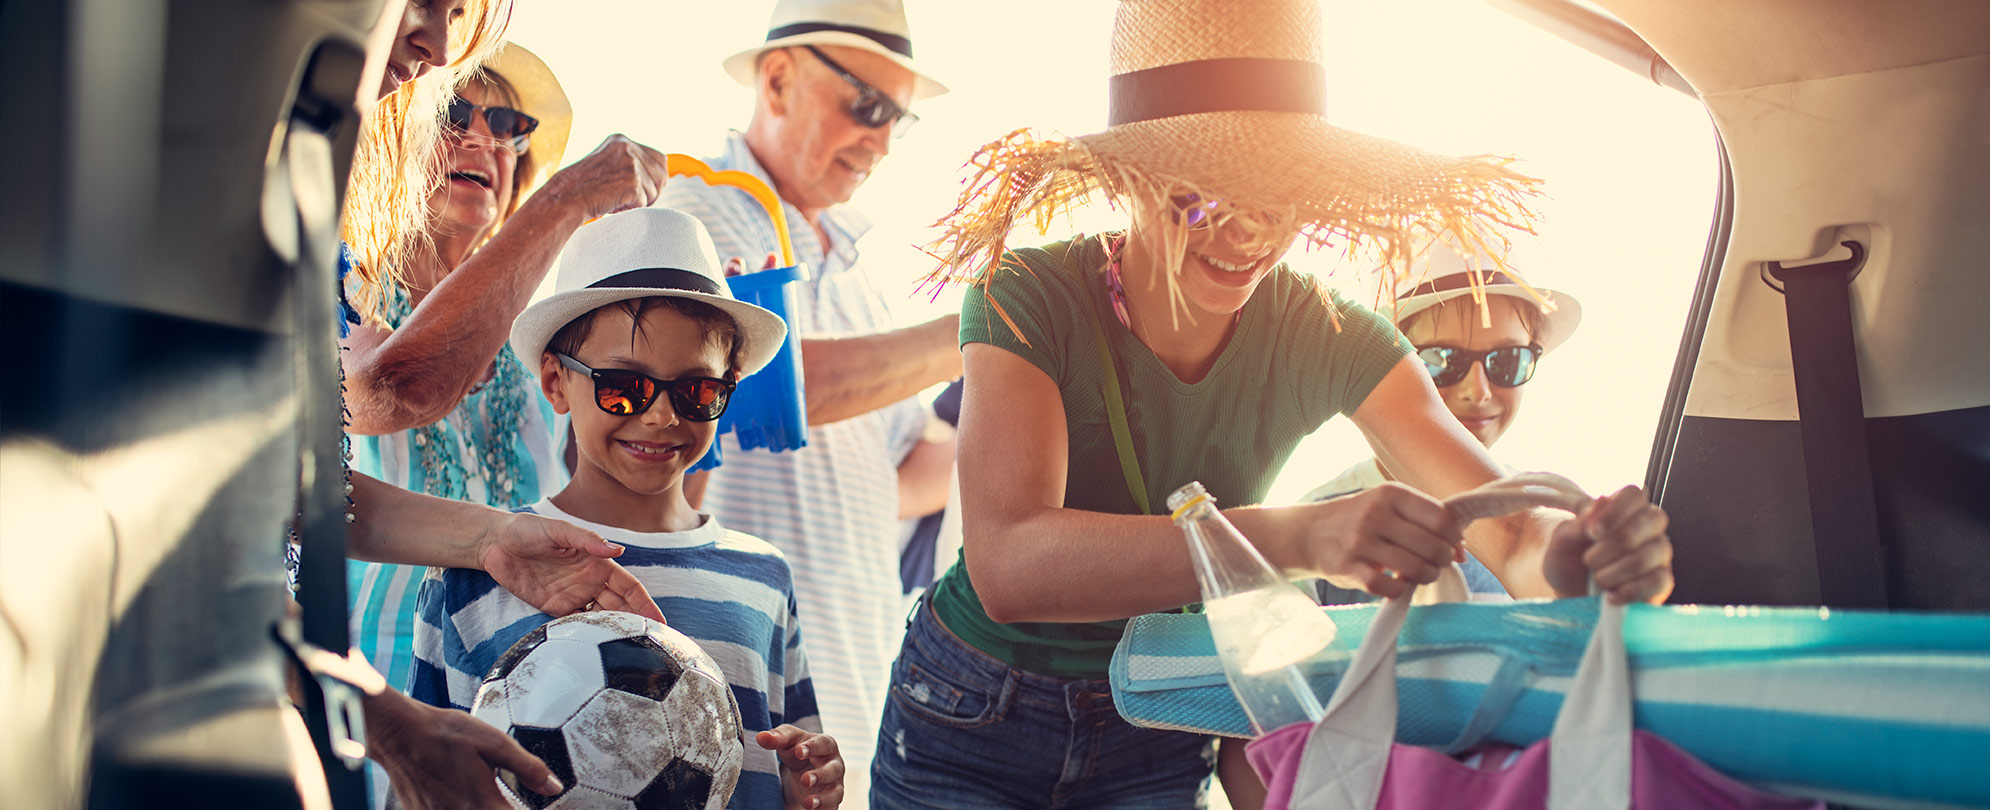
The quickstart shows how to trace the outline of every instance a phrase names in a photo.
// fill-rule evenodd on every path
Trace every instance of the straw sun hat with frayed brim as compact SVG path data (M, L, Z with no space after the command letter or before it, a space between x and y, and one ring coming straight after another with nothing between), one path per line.
M1582 317L1582 306L1572 295L1542 287L1522 284L1503 272L1491 257L1476 253L1470 259L1453 250L1438 246L1416 260L1410 271L1413 276L1424 280L1405 292L1392 303L1383 307L1381 313L1399 326L1414 315L1450 301L1465 298L1480 302L1491 296L1512 297L1542 313L1534 339L1545 352L1553 351L1577 329Z
M687 298L711 304L730 315L738 326L741 343L739 349L742 376L754 373L771 361L786 339L787 326L779 316L764 308L735 299L729 288L707 230L695 217L673 209L641 208L602 217L577 229L559 255L555 294L528 307L514 322L510 335L511 348L521 357L536 361L560 329L588 312L620 301L654 296Z
M1169 204L1169 195L1186 192L1285 222L1318 245L1376 251L1389 271L1407 280L1411 246L1437 241L1445 233L1461 245L1504 248L1509 230L1528 230L1533 217L1526 204L1538 182L1508 169L1509 159L1486 156L1453 158L1334 126L1327 120L1323 36L1326 24L1318 0L1121 0L1109 48L1108 129L1074 138L1042 137L1024 129L983 147L969 162L974 171L934 247L943 262L933 281L990 280L1010 229L1026 221L1043 227L1101 190L1118 206L1139 198L1156 209Z
M560 167L571 129L572 109L569 99L548 66L532 52L512 42L506 42L482 70L502 77L517 94L519 110L540 122L530 137L530 145L525 154L519 156L515 173L517 190L512 201L513 210Z
M902 0L778 0L771 16L765 42L729 57L723 63L724 70L736 81L745 86L754 87L758 55L768 50L807 45L843 46L869 51L885 57L915 74L914 99L924 99L946 93L948 89L914 64L910 32Z

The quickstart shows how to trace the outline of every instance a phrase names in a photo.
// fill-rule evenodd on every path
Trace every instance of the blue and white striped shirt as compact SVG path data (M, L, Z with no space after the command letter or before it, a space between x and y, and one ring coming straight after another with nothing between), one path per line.
M437 433L448 446L443 449L460 459L473 457L478 451L474 438L492 431L508 431L530 465L515 471L511 502L502 502L486 483L483 468L475 464L461 465L468 501L506 509L538 500L542 493L556 492L566 484L567 471L557 455L554 430L564 433L564 417L557 417L537 386L536 376L515 383L525 387L525 406L514 426L494 425L483 416L495 391L490 389L469 395L440 422ZM405 689L410 682L412 661L411 646L417 595L425 569L421 566L349 560L347 592L351 601L350 630L353 645L361 650L394 688ZM417 430L404 430L381 436L351 435L352 469L406 490L435 495L416 451Z
M821 729L789 568L781 552L757 538L724 528L709 515L700 528L678 533L640 533L580 520L560 511L547 500L521 510L557 518L595 532L627 548L618 561L645 585L673 628L695 640L724 671L740 708L746 760L729 809L783 808L777 754L759 747L753 734L787 722L812 731ZM531 630L553 620L498 586L487 573L473 570L431 568L422 583L414 637L415 667L410 696L432 705L469 710L484 674L504 651Z
M731 526L764 539L783 551L793 567L802 614L809 622L811 661L828 733L836 737L847 766L845 809L866 806L871 757L888 687L891 666L903 635L905 607L901 598L897 467L921 437L932 411L913 398L883 409L831 424L810 426L808 447L792 452L743 451L733 435L722 436L723 465L712 472L703 506ZM819 216L827 244L792 204L784 206L796 259L809 265L810 280L798 284L787 312L790 328L803 338L873 333L893 327L885 298L858 264L857 242L872 224L848 205L831 206ZM778 253L778 237L769 216L754 198L738 188L706 185L694 179L672 179L657 204L694 215L708 228L720 258L738 256L755 268L768 253ZM707 162L715 170L741 170L772 182L737 131L728 137L724 154Z

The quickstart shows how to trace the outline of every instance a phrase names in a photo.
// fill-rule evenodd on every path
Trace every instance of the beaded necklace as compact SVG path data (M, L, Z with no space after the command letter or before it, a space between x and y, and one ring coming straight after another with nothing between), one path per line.
M485 484L484 503L503 509L527 505L518 489L520 474L532 464L517 440L526 403L525 386L528 371L508 345L501 347L495 359L492 380L472 389L459 405L439 422L411 429L409 451L423 473L423 492L452 500L469 500L469 477L475 472ZM399 328L414 310L407 289L397 284L386 285L382 314L390 328ZM465 445L470 449L467 464L462 452Z
M1123 232L1118 234L1101 234L1101 243L1108 260L1106 277L1106 287L1110 302L1120 323L1130 331L1130 323L1127 309L1126 296L1121 274L1122 255L1127 234Z

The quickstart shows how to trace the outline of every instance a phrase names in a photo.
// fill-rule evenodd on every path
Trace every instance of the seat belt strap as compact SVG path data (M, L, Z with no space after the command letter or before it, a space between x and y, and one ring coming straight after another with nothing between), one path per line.
M1783 282L1811 518L1822 601L1825 605L1855 608L1887 608L1885 557L1881 545L1850 301L1850 284L1866 257L1862 244L1845 240L1853 255L1847 260L1792 268L1768 262L1769 274Z

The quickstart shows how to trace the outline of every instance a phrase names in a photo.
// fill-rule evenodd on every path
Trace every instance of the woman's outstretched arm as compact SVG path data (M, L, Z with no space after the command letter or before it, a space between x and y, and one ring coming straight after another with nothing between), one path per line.
M1170 609L1201 599L1183 535L1166 516L1115 515L1064 508L1066 486L1125 486L1120 480L1068 481L1068 430L1057 385L1039 368L1005 349L974 342L964 348L968 382L963 403L959 453L966 562L986 611L995 621L1097 622ZM1274 565L1302 575L1344 574L1387 594L1403 587L1398 580L1380 574L1385 567L1412 581L1429 582L1454 555L1459 537L1449 515L1436 501L1405 486L1388 486L1330 502L1289 507L1242 507L1224 512Z

